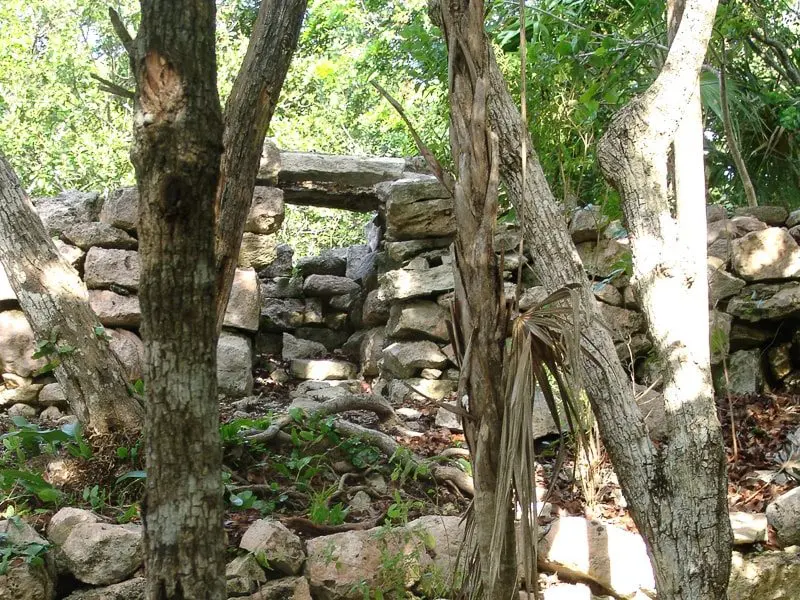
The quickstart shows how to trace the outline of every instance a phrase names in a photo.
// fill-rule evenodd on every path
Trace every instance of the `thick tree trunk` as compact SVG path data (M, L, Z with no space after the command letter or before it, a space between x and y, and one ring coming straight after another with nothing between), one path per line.
M454 193L454 212L458 225L455 244L456 288L456 320L464 350L458 396L469 395L469 418L464 421L465 434L475 460L474 467L475 493L473 506L483 598L510 600L517 592L514 523L512 506L498 506L497 479L504 407L502 388L503 352L508 317L506 313L502 276L493 246L498 202L499 173L497 136L490 130L488 123L488 46L484 33L484 9L482 1L459 0L442 5L442 27L448 41L449 67L450 139L456 170ZM502 557L491 556L492 538L503 533L505 541ZM497 511L506 511L506 518L499 521L506 532L495 531ZM499 560L500 566L495 577L492 565Z
M106 435L126 435L135 438L142 425L144 410L139 401L130 394L122 366L110 350L100 323L90 307L86 288L78 274L59 253L25 194L16 176L4 157L0 156L0 259L22 308L38 339L47 340L57 333L56 348L75 349L53 356L60 362L54 373L64 390L72 411L77 416L88 432Z
M216 79L215 32L215 4L213 0L142 0L141 25L136 39L128 45L136 81L133 159L140 196L140 234L142 331L146 352L146 406L145 441L147 474L144 510L146 595L149 600L225 599L221 466L216 379L216 318L215 201L222 150L223 124Z
M224 151L221 166L220 183L217 195L218 213L216 252L217 268L217 331L221 328L230 293L246 221L251 202L265 137L293 54L297 44L308 0L264 0L259 12L244 61L238 74L226 106L225 116Z
M682 224L698 218L700 198L691 198L679 188L678 218L672 218L667 193L667 158L669 148L697 89L697 81L714 19L717 1L688 0L663 70L651 87L617 114L597 151L603 173L620 192L632 242L634 279L657 354L664 363L664 395L669 438L661 453L661 470L651 494L658 508L636 522L650 542L660 599L717 600L725 597L730 566L731 531L727 513L725 456L710 378L704 248L698 251L705 232L698 233L698 223L691 222L693 229L684 232Z

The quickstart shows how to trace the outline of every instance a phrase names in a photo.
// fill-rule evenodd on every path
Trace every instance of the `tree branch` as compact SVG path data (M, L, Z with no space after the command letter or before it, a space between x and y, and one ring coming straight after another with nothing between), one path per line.
M90 77L100 83L99 88L102 91L125 99L132 100L135 98L135 93L96 74L90 73Z
M112 25L117 35L130 58L133 60L135 56L135 51L134 40L128 31L119 14L114 8L109 7L109 17Z

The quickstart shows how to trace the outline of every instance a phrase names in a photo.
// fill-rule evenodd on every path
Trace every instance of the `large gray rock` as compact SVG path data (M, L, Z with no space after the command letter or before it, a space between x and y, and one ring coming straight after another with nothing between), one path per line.
M378 252L371 250L369 245L360 245L347 248L346 269L345 276L358 282L365 282L377 273L377 260Z
M394 263L401 264L419 255L428 251L446 249L452 244L452 237L445 237L443 238L432 238L395 242L387 241L385 244L385 249L388 259Z
M52 518L47 527L47 538L53 546L52 550L55 563L59 574L64 574L69 572L68 565L61 548L76 525L83 523L96 523L100 521L99 517L91 511L70 507L61 508Z
M113 286L135 291L138 289L140 273L140 263L139 256L136 251L114 249L108 249L93 247L87 252L84 269L84 279L88 289L108 289Z
M244 231L248 233L261 234L272 234L279 230L283 222L285 213L284 196L283 191L277 188L258 186L254 190L251 206L247 218Z
M570 221L569 231L575 243L597 241L600 236L600 232L604 227L608 219L603 217L600 206L595 205L591 205L575 210Z
M337 331L324 327L307 327L299 327L294 331L294 335L299 338L310 340L321 343L331 352L340 347L346 342L349 337L350 333L347 329L342 329Z
M141 565L144 555L141 526L132 525L116 525L98 522L79 522L73 526L68 536L60 547L67 568L78 580L91 585L99 586L121 582L134 573Z
M76 224L94 221L98 219L103 202L97 193L86 193L75 190L67 190L55 197L32 198L31 201L50 236L57 237L66 229Z
M785 226L790 229L800 224L800 208L791 212L786 220Z
M303 293L302 288L303 282L302 277L279 277L271 278L261 282L261 298L303 298Z
M706 205L706 219L708 223L710 223L721 220L727 218L727 212L724 206L716 204Z
M369 157L297 152L281 152L278 179L282 183L325 182L345 184L355 186L371 186L379 182L401 178L405 167L405 160L400 158ZM260 180L262 176L263 164L258 175Z
M56 383L51 383L43 386L38 395L37 399L37 403L43 406L62 406L66 404L67 400L64 391L60 384Z
M396 304L391 307L389 320L386 327L387 335L394 339L406 340L415 339L426 339L438 342L447 343L449 338L446 322L448 315L443 308L433 301L415 301L407 304Z
M391 403L395 406L399 406L409 401L413 401L417 402L432 399L439 401L449 398L457 389L458 382L450 379L431 380L419 378L413 378L401 380L393 380L389 382L389 395Z
M626 266L630 261L630 251L629 247L613 239L602 239L598 244L588 242L577 244L576 248L587 272L590 276L601 279L613 276L622 277Z
M728 313L744 321L755 322L765 320L777 320L800 317L800 282L788 282L781 284L756 284L745 287L739 294L730 300L727 309Z
M763 513L731 512L729 516L734 537L734 545L741 545L759 543L763 543L767 541L768 533L768 517Z
M263 268L257 267L259 277L263 279L269 279L281 277L291 277L293 274L293 262L294 250L287 244L278 244L274 250L274 258Z
M259 283L256 273L253 269L236 269L230 296L224 317L223 325L226 326L253 332L257 331L259 327L260 309L260 294Z
M101 587L76 591L63 599L65 600L145 600L145 587L146 581L144 577L137 577L118 583Z
M757 350L741 350L731 354L728 360L728 373L727 386L724 377L716 384L719 391L742 395L761 392L763 377L761 366L761 353Z
M276 298L263 298L260 319L260 326L263 331L276 332L281 332L294 329L304 324L305 304L301 299L289 298L282 299Z
M45 366L48 361L44 358L36 359L32 356L36 349L36 342L34 333L25 317L24 312L17 310L0 312L0 373L12 373L26 378L39 369Z
M756 325L749 324L734 319L730 334L730 345L732 350L747 350L760 347L775 339L776 328L771 326L774 323L766 322L761 322Z
M622 294L616 287L606 282L600 282L592 283L592 291L595 297L601 302L615 306L622 306L624 302Z
M309 380L347 380L354 379L357 374L357 369L355 365L346 361L328 360L298 359L290 361L290 372L295 378Z
M641 536L599 521L589 521L581 517L563 517L553 522L539 545L538 566L554 571L558 574L585 581L592 581L621 598L630 598L642 592L652 595L655 590L655 580L645 544Z
M760 231L767 229L768 225L762 221L752 216L738 216L731 219L731 222L734 226L736 230L736 237L741 237L751 232Z
M87 251L92 247L112 249L136 250L139 242L125 231L108 224L100 222L77 223L65 230L62 234L62 239L67 242L83 250Z
M386 217L387 228L386 237L390 240L406 240L448 236L454 234L455 226L452 200L449 193L434 176L421 176L378 184L375 188L378 197L383 204Z
M56 596L55 578L50 570L44 565L32 565L27 562L14 562L4 574L0 575L0 600L54 600Z
M362 324L366 327L372 327L385 324L388 320L390 315L390 307L389 302L380 299L378 290L371 290L366 297L362 309Z
M252 394L253 384L252 366L253 362L253 348L252 341L249 337L231 332L223 331L220 336L217 349L217 381L219 393L235 397L243 397Z
M445 366L448 360L436 344L430 341L419 341L415 342L395 342L383 350L383 365L386 370L401 379L413 377L420 370L426 368L437 368Z
M707 256L719 259L721 262L723 267L729 263L731 259L732 249L732 243L730 239L720 238L707 246Z
M721 239L727 240L731 240L737 237L737 227L730 219L723 219L717 221L708 223L707 228L707 245L710 245Z
M800 246L785 229L774 227L765 230L752 232L733 242L732 249L732 265L734 272L747 281L757 281L800 277Z
M136 334L130 331L122 329L111 329L106 332L109 337L109 348L117 357L120 361L124 369L125 374L128 381L135 381L139 379L143 379L143 375L145 355L145 350L143 342Z
M453 268L450 264L423 270L405 270L401 269L388 272L379 276L379 285L377 299L383 301L408 299L423 296L427 296L452 290L454 286Z
M114 327L137 328L141 320L141 311L138 297L134 295L125 296L108 290L89 290L89 303L103 326Z
M736 295L746 285L745 281L730 274L722 268L715 268L709 265L707 270L708 274L709 298L709 306L714 307L721 301Z
M236 557L226 565L226 589L229 596L239 596L249 594L255 592L261 585L267 581L266 574L253 553L248 554Z
M766 513L769 524L775 529L778 540L782 545L787 546L800 544L800 488L794 488L780 496L767 506Z
M383 354L383 350L386 344L386 335L385 328L381 327L377 327L369 330L363 335L360 343L358 353L361 366L362 375L366 377L373 377L379 375L379 362L382 358Z
M346 273L347 263L347 249L333 249L324 252L317 256L306 257L300 258L297 262L297 267L301 275L305 278L311 275L331 275L340 277L344 277Z
M603 303L599 303L600 312L604 317L607 324L610 330L614 341L624 341L636 333L644 331L645 325L644 318L641 313Z
M138 216L139 195L137 189L133 187L129 187L116 190L110 193L102 208L99 218L101 222L111 225L129 232L137 230Z
M732 322L733 318L728 314L712 309L709 313L709 335L711 358L712 365L721 363L728 355L730 347L730 337Z
M789 216L788 210L781 206L757 206L755 207L738 207L734 209L734 216L751 216L771 226L780 226L784 224Z
M273 235L265 235L254 233L244 232L238 260L238 267L252 267L258 270L264 269L268 267L274 262L278 255L276 249L278 245L277 238ZM273 277L279 275L274 273Z
M239 600L313 600L311 594L308 582L305 577L300 576L298 577L285 577L269 581L259 587L258 591L249 596L244 597Z
M53 242L60 254L71 266L77 270L82 270L86 252L77 247L66 243L59 239L53 239Z
M323 344L309 340L299 339L288 333L283 333L282 348L282 357L284 361L298 359L319 358L324 356L329 352Z
M345 277L330 275L321 275L313 274L306 278L303 285L303 290L306 295L311 296L329 297L358 292L361 287L354 281Z
M459 575L464 574L465 566L460 560L460 550L463 542L465 526L464 521L458 516L448 516L426 515L409 522L404 529L424 547L419 549L424 551L427 556L421 555L419 561L425 572L420 580L419 586L422 592L433 598L433 593L437 585L449 587L450 583ZM440 586L437 591L442 591Z
M728 600L793 600L797 599L798 583L800 579L800 556L795 549L784 551L769 551L744 555L738 552L734 552L732 557L731 574L727 593Z
M295 575L299 573L305 560L305 554L300 538L278 521L259 519L252 524L243 535L239 547L253 553L272 568L288 575Z

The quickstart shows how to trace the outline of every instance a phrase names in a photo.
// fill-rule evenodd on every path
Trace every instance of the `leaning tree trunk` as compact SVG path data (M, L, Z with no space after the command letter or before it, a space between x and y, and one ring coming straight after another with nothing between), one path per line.
M663 361L665 409L669 438L660 455L661 474L651 492L659 509L636 521L650 544L660 599L717 600L725 597L730 565L731 530L727 514L725 454L711 386L708 340L705 263L698 255L697 232L683 232L680 218L672 218L667 192L668 151L689 104L697 90L698 76L712 30L717 1L688 0L662 72L651 87L617 114L599 144L598 151L602 172L620 192L631 238L635 283L657 356Z
M459 0L442 5L442 27L448 41L449 68L450 142L456 168L456 178L453 192L455 220L458 224L455 243L456 289L455 310L459 336L464 347L458 397L469 396L469 418L464 420L464 430L472 455L476 457L474 468L475 492L473 509L483 598L508 600L517 594L517 573L515 551L514 518L511 506L498 507L497 480L504 408L502 389L503 351L508 319L503 291L502 274L494 251L494 237L498 203L498 139L488 125L488 46L484 33L484 6L481 0ZM495 578L492 565L499 560L491 555L492 539L502 533L505 541L499 570ZM497 511L506 511L506 518L499 521L506 532L495 531Z
M217 193L218 214L216 255L217 259L217 329L221 328L232 285L245 225L250 206L266 133L275 109L282 86L298 41L307 0L264 0L258 15L245 58L238 74L226 106L225 114L224 153L222 158L220 184Z
M222 511L221 446L219 439L216 375L216 323L215 200L222 149L223 124L216 79L215 30L215 4L213 0L141 0L141 26L135 40L125 40L136 81L133 159L140 196L139 229L141 268L140 296L145 357L146 406L145 443L147 475L144 507L146 595L149 600L225 599Z
M0 259L26 316L39 340L56 339L55 346L62 350L53 357L59 364L55 371L56 378L63 388L71 409L89 433L135 438L142 424L144 409L138 400L131 395L122 366L110 349L101 325L90 307L86 288L78 274L60 254L28 199L6 159L0 155Z

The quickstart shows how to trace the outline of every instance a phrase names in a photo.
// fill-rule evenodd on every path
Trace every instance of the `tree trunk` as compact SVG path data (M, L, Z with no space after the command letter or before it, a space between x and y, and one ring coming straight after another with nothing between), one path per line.
M142 424L144 409L137 399L131 396L122 366L109 348L100 323L90 307L86 288L78 274L59 253L27 198L16 176L4 157L0 156L0 259L26 316L39 340L48 340L57 332L56 347L63 349L56 357L59 363L54 374L64 390L72 411L89 433L118 436L123 434L135 438Z
M456 323L465 348L461 366L458 397L469 396L469 419L464 420L464 430L472 455L476 457L474 465L475 494L473 507L483 598L510 600L517 592L514 525L512 506L497 506L497 477L504 407L502 388L503 352L508 317L506 313L502 276L493 246L498 202L499 173L497 136L490 130L487 118L488 72L488 46L484 33L484 9L482 1L459 0L442 5L442 29L447 33L449 62L450 141L456 169L454 192L455 219L458 224L455 243L456 289ZM502 558L492 557L492 538L500 533L495 530L495 515L505 510L505 545ZM492 565L501 559L498 575L494 578Z
M730 565L731 532L727 512L725 456L710 377L704 249L698 250L700 243L697 223L686 233L681 226L689 218L697 219L697 197L679 200L679 217L672 218L667 193L667 158L669 148L697 89L698 78L714 19L717 1L688 0L663 70L652 86L617 114L597 147L602 172L620 192L631 238L634 266L634 279L657 354L664 364L664 396L669 439L660 452L660 472L652 491L655 509L636 522L649 541L660 599L717 600L725 598Z
M139 229L141 268L140 296L145 357L146 407L145 446L148 475L144 502L146 595L149 600L225 599L221 464L216 379L216 320L215 201L222 150L223 122L216 81L215 6L214 0L141 0L141 25L136 39L128 45L136 84L133 159L140 196Z
M280 92L299 38L299 33L307 4L307 0L265 0L259 11L245 58L228 99L225 114L224 152L221 165L220 184L217 195L218 213L216 256L217 264L217 330L221 329L231 289L246 221L251 202L266 133L277 103Z

